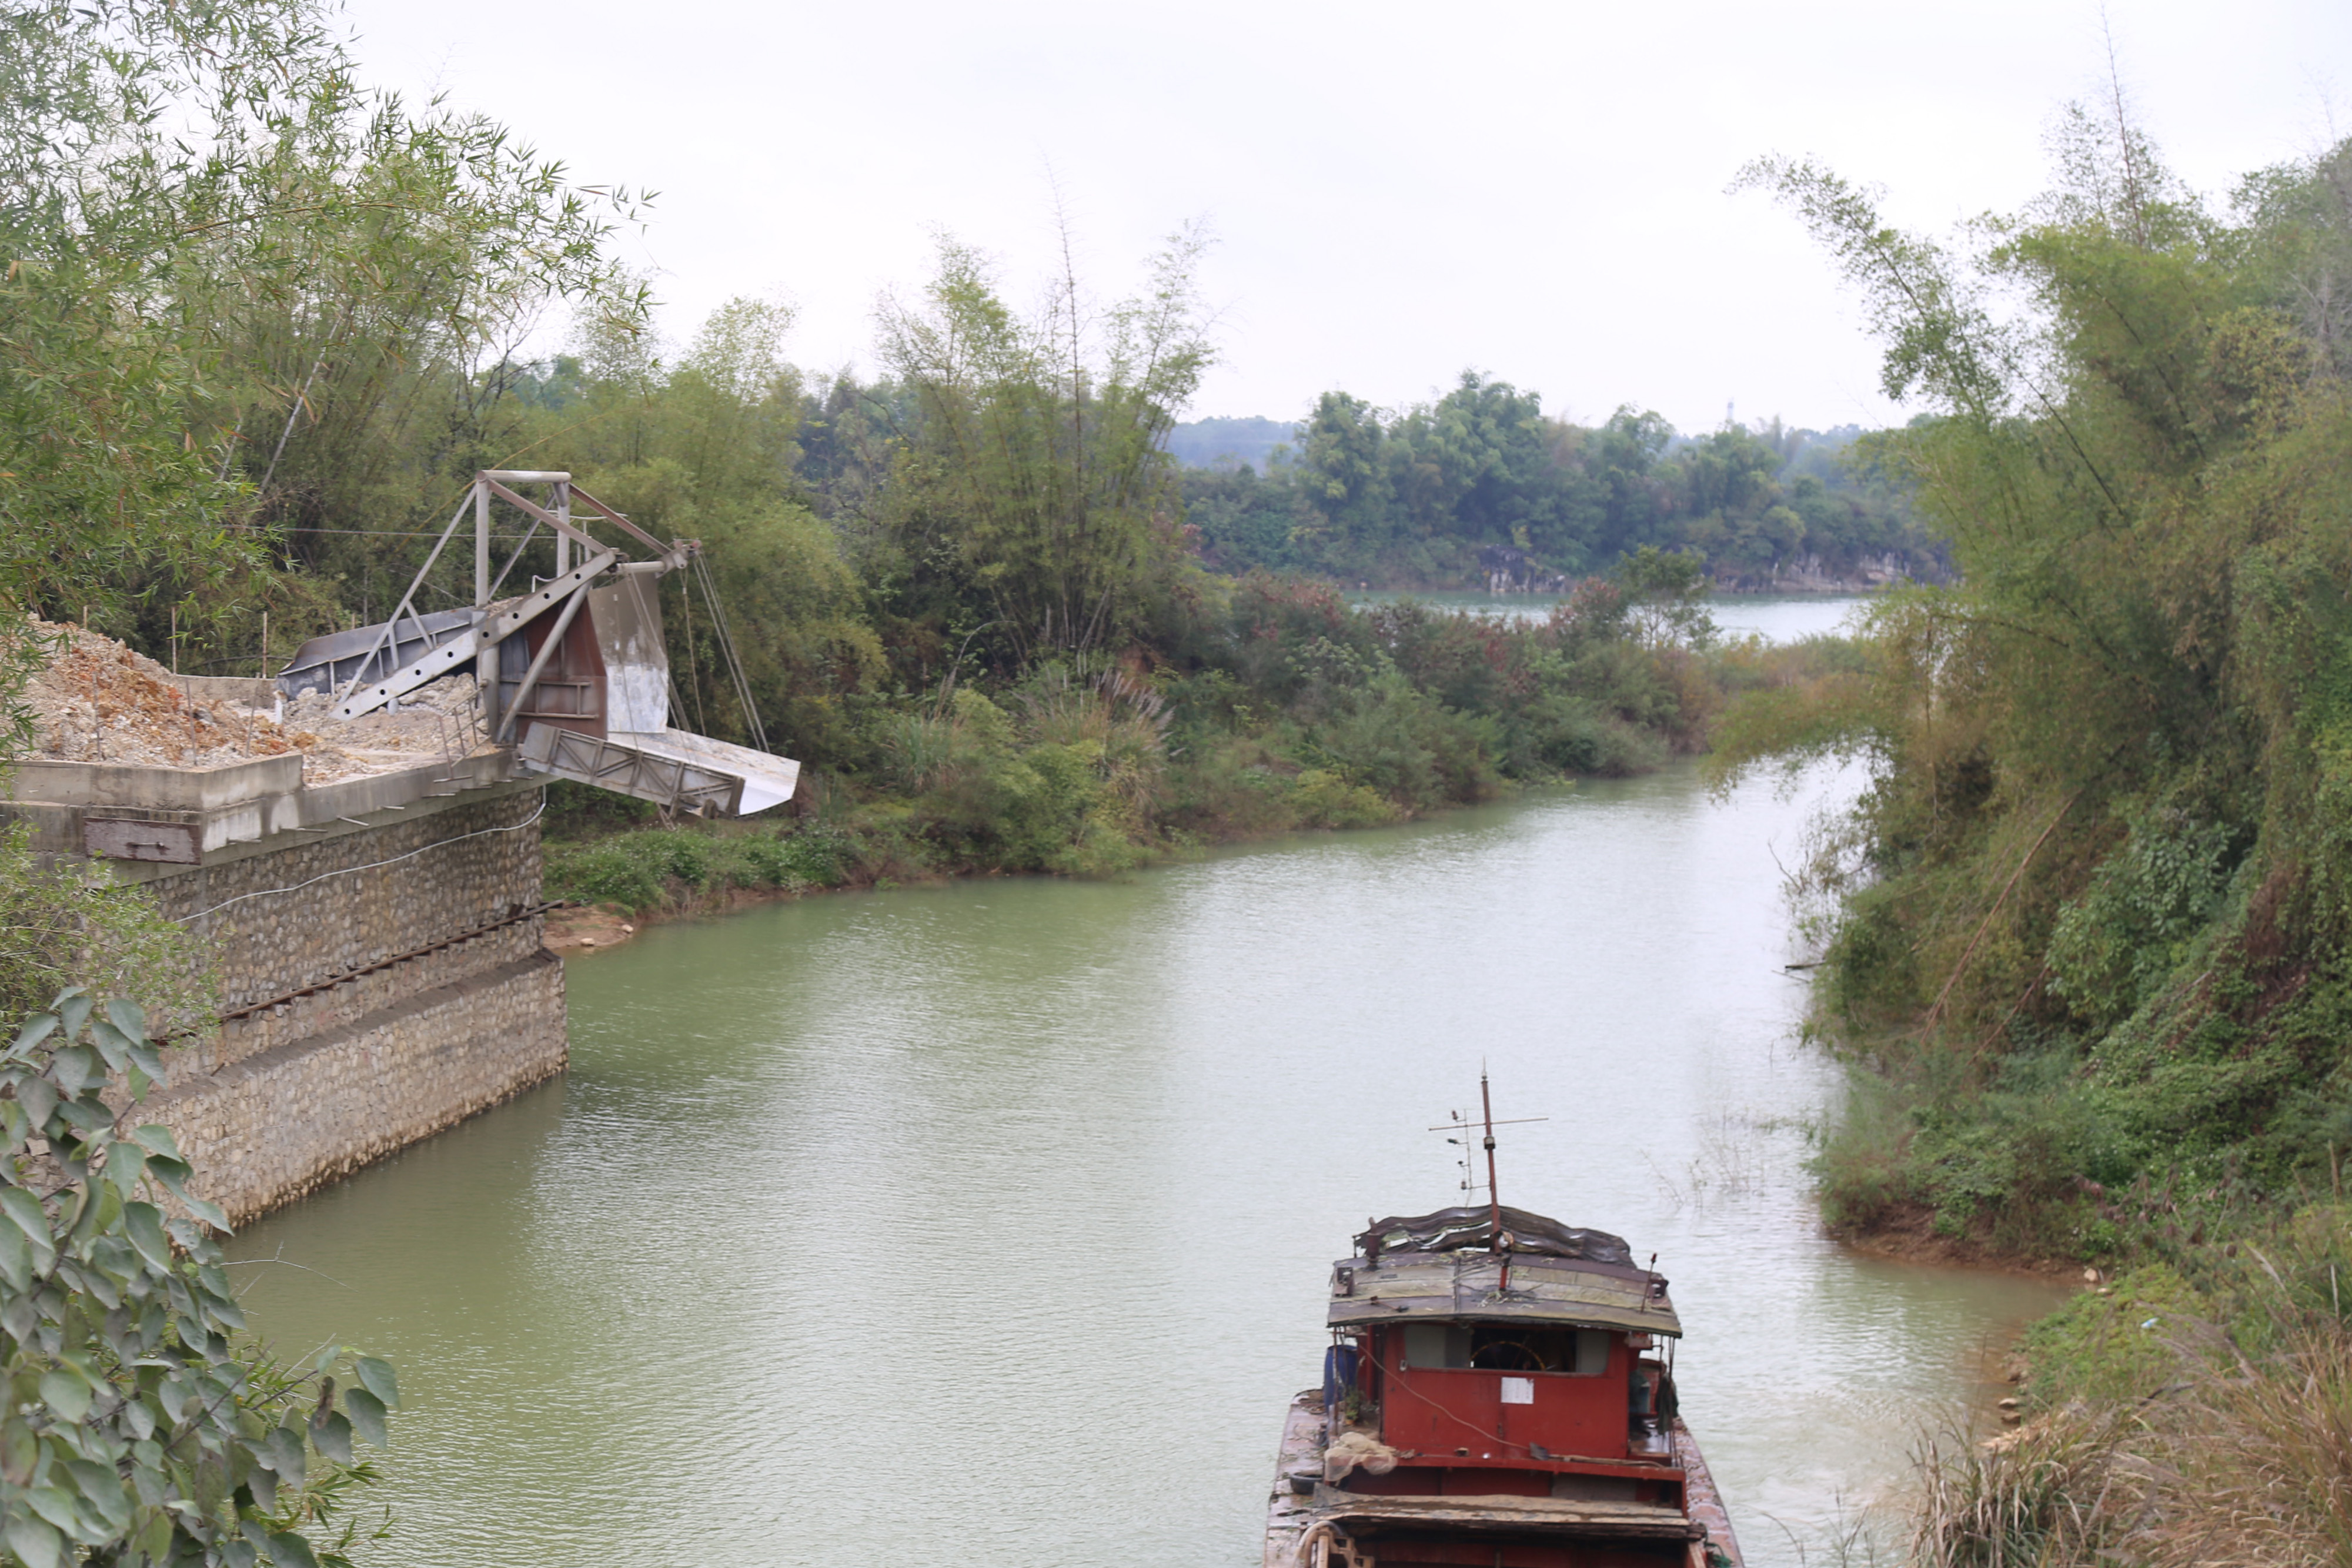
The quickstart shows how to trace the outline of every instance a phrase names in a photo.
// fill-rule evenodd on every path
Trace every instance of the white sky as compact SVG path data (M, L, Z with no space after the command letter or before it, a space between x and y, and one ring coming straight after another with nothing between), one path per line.
M1100 296L1128 292L1160 235L1197 216L1218 235L1202 282L1221 315L1221 361L1190 413L1297 416L1334 386L1395 407L1430 397L1473 366L1544 392L1548 410L1592 422L1623 402L1655 408L1686 431L1777 414L1814 427L1900 417L1876 392L1876 354L1811 240L1763 194L1724 193L1738 166L1759 153L1818 154L1847 176L1887 186L1891 213L1925 228L2023 203L2044 185L2042 132L2060 102L2105 90L2106 49L2096 0L1818 0L1811 4L1421 4L1205 0L1178 7L1002 0L995 5L537 0L351 0L368 81L492 112L583 181L657 190L649 229L625 236L624 252L656 272L665 330L678 338L731 294L781 296L801 311L787 352L803 366L868 365L877 294L920 287L937 226L1003 257L1009 294L1030 302L1054 256L1055 183L1075 223L1082 273ZM2352 5L2343 0L2112 0L2105 11L2137 109L2178 172L2203 189L2352 133Z

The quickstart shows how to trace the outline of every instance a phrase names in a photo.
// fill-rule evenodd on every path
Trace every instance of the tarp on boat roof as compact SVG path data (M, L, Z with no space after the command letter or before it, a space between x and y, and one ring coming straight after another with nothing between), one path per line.
M1436 1252L1487 1248L1494 1214L1490 1206L1444 1208L1423 1216L1381 1218L1354 1239L1360 1254L1404 1251ZM1502 1227L1510 1239L1507 1250L1629 1267L1633 1261L1628 1243L1620 1237L1596 1230L1570 1227L1531 1212L1506 1206L1500 1208Z

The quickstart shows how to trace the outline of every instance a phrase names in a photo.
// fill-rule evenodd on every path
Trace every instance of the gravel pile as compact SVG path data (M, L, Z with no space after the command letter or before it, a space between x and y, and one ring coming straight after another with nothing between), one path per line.
M229 699L193 695L193 685L119 643L79 627L35 622L37 633L57 640L48 660L28 683L20 699L34 716L36 758L200 769L299 751L304 758L304 782L315 784L412 768L433 758L467 756L480 740L475 712L475 685L470 675L444 678L403 700L399 713L381 712L343 723L330 717L333 698L315 693L256 707Z

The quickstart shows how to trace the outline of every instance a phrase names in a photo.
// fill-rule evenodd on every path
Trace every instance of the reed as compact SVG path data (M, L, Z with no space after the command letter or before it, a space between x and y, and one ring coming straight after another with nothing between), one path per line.
M2066 1568L2095 1563L2111 1532L2115 1477L2125 1472L2116 1420L2068 1410L1983 1445L1961 1445L1951 1453L1932 1443L1921 1457L1923 1490L1913 1557L1924 1568Z

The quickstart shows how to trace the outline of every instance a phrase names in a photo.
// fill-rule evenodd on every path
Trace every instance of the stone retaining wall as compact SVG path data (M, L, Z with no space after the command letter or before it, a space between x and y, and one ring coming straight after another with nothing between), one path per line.
M283 1204L556 1074L569 1059L562 963L542 948L542 918L522 913L541 901L540 790L481 789L413 804L401 818L316 838L279 833L238 859L148 880L163 911L207 940L219 978L220 1011L236 1012L310 987L316 990L181 1038L168 1054L171 1086L150 1101L150 1117L171 1126L197 1173L196 1188L240 1220Z
M539 951L406 998L337 1028L247 1055L215 1073L182 1079L150 1101L145 1113L171 1127L196 1173L193 1189L222 1205L235 1222L285 1204L557 1074L567 1062L562 966L553 955Z
M418 802L392 822L318 838L274 834L275 851L151 879L146 884L165 915L184 924L211 945L219 973L221 1009L228 1011L427 946L539 902L543 861L535 817L542 791L533 789L517 792L477 791L478 799Z

